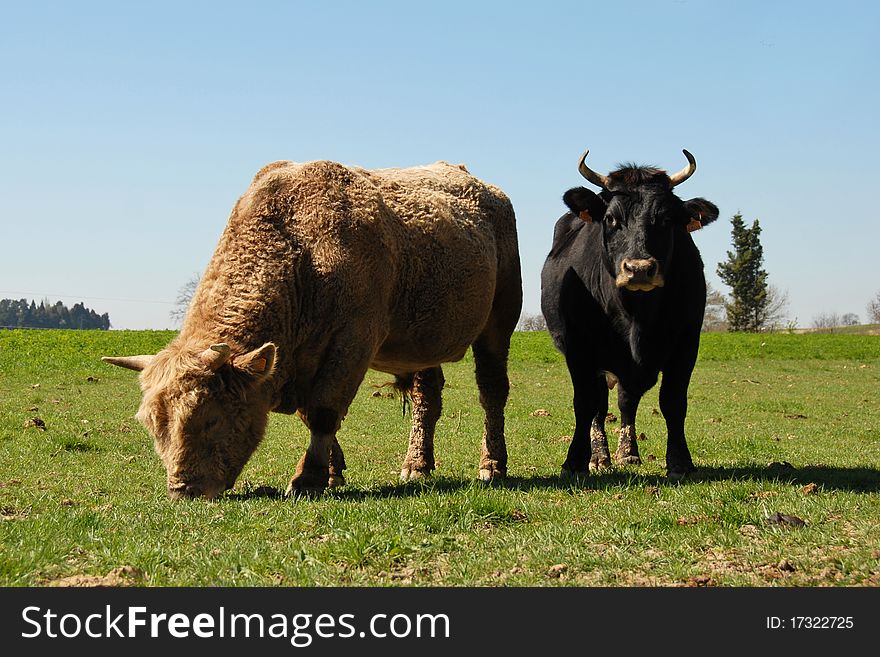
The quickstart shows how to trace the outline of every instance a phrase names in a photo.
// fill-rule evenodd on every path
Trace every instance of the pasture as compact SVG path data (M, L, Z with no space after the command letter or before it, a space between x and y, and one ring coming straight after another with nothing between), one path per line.
M546 333L515 333L511 357L511 396L507 411L509 478L488 486L475 481L482 424L471 356L445 367L444 410L436 434L436 475L424 483L398 483L410 423L383 374L370 372L338 435L348 463L347 485L317 499L289 500L281 496L309 437L298 418L272 414L266 438L231 491L216 501L169 502L165 489L165 473L147 433L133 418L140 400L136 374L101 363L101 355L157 352L174 336L172 332L0 331L0 586L34 586L106 584L158 586L880 586L880 337L831 334L705 334L689 394L688 437L698 474L678 484L664 477L665 430L654 387L639 406L638 427L643 464L572 481L558 477L573 427L571 387L565 365ZM608 422L609 440L614 450L618 423Z

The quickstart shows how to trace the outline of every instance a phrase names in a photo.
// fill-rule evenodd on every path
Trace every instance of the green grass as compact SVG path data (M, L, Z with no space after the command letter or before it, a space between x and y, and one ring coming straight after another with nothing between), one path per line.
M101 364L100 355L156 352L174 336L168 332L0 331L0 586L95 582L122 566L132 567L118 581L151 586L211 585L524 586L830 586L880 586L880 337L836 334L705 335L689 395L688 436L699 474L680 484L664 478L665 431L654 388L641 403L638 420L644 464L572 481L558 478L572 430L571 389L565 365L545 332L514 335L507 431L510 463L508 480L488 486L475 482L482 422L470 354L461 362L444 367L447 383L436 442L437 472L427 483L400 484L397 479L410 427L399 400L382 395L386 375L370 372L338 436L346 454L348 484L315 500L286 500L280 496L307 441L307 432L295 417L272 415L266 438L232 491L217 501L168 502L164 470L144 429L132 419L140 399L135 373ZM803 528L768 524L765 519L777 511L805 519ZM616 444L615 423L609 424L612 447ZM46 427L25 426L38 416ZM550 415L530 415L540 407Z

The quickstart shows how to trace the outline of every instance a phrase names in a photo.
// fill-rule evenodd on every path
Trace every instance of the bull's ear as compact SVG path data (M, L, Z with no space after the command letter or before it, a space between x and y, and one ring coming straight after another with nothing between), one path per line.
M702 198L694 198L684 202L685 209L689 222L686 227L689 233L701 228L710 223L714 222L719 217L719 210L716 205Z
M595 221L600 221L604 216L607 207L604 201L597 195L591 191L583 187L575 187L567 191L563 196L563 201L572 213L579 217L584 221L588 223Z
M265 380L273 375L277 350L274 343L268 342L259 348L234 359L234 364L236 368L242 370L255 377L259 381Z

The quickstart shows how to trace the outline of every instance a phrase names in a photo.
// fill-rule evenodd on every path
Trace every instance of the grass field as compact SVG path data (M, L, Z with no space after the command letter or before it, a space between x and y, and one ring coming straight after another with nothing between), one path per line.
M410 427L399 399L387 396L386 375L370 372L338 436L346 454L348 484L314 500L288 500L280 497L307 442L307 432L295 417L272 415L266 438L231 491L217 501L169 502L165 492L165 472L144 429L132 419L140 400L135 373L102 364L101 355L156 352L174 336L168 332L0 331L0 585L295 586L513 586L880 586L880 337L838 334L705 335L689 395L688 437L699 474L679 484L664 478L665 431L654 388L643 400L638 418L644 464L571 482L558 477L572 429L571 390L565 365L545 333L515 333L511 361L512 390L507 415L509 479L486 487L475 480L482 423L470 356L445 368L444 408L436 439L437 472L427 483L400 484L397 478ZM803 519L804 526L769 521L778 513ZM616 422L608 433L614 449Z

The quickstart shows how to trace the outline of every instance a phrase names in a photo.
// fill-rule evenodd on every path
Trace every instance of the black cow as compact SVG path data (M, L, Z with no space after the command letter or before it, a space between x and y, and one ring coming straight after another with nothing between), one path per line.
M586 151L579 162L579 173L603 190L597 194L581 186L568 190L562 198L569 211L556 222L552 247L542 271L542 311L557 348L564 354L574 387L575 430L562 473L579 473L612 467L604 424L608 408L608 392L617 378L621 420L620 439L614 459L616 463L641 463L635 427L637 407L644 393L655 385L662 371L659 401L668 429L666 464L668 477L679 478L694 470L684 431L689 380L696 360L706 298L706 288L702 260L689 232L718 219L718 207L701 198L682 201L672 190L691 176L697 167L693 155L684 150L689 165L671 176L656 168L626 165L604 177L585 166Z

